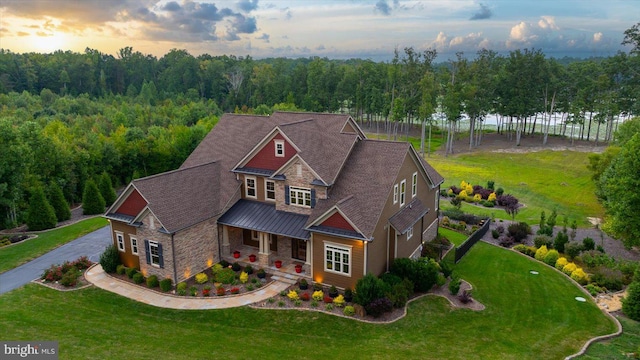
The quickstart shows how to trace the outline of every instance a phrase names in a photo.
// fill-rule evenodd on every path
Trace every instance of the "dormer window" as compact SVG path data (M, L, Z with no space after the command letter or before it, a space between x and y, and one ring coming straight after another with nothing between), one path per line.
M256 178L247 176L245 178L245 196L248 198L257 198L256 187Z
M282 140L274 140L275 148L275 156L278 157L284 157L285 155L285 150L284 141Z

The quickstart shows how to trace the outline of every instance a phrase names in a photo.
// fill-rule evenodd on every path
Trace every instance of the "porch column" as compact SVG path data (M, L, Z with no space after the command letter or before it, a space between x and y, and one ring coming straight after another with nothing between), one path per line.
M305 240L306 249L305 264L303 265L303 269L305 273L309 276L311 275L311 264L312 252L311 240L307 240L306 242Z
M270 265L270 260L271 254L269 240L269 233L260 232L258 233L259 243L259 255L258 253L260 267L261 266L265 267Z
M222 250L221 248L222 254L220 255L229 255L231 254L230 249L229 237L228 228L225 224L222 227Z

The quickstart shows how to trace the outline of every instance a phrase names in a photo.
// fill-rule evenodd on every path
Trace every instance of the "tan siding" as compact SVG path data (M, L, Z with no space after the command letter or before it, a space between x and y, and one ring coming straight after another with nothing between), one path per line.
M134 227L124 223L118 221L110 220L111 224L111 233L114 246L117 248L118 244L117 243L116 232L120 232L123 234L125 246L125 252L119 251L120 259L123 264L127 267L133 267L139 269L140 265L139 255L135 255L132 253L130 235L133 235L138 241L138 254L140 254L141 240L136 235L136 227Z
M313 272L312 276L314 281L334 285L341 288L345 288L349 287L353 289L358 279L363 276L364 262L364 246L362 241L345 239L326 235L317 234L313 234L313 257L312 261L313 267ZM349 276L324 271L325 263L325 258L324 247L326 242L347 246L351 246L351 275Z

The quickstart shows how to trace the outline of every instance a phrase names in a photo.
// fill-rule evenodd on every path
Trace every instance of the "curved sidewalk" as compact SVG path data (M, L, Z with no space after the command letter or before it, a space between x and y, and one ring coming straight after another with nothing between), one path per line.
M265 300L278 294L284 290L292 284L283 281L275 280L269 284L258 290L246 294L233 296L202 298L196 298L159 293L109 276L105 273L100 264L96 264L86 271L85 276L87 281L100 288L143 303L158 307L174 309L191 310L220 309L243 306Z

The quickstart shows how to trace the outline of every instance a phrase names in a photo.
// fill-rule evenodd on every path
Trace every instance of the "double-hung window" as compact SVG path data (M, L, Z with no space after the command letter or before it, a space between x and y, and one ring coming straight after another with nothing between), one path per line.
M394 186L393 199L393 203L394 205L397 204L398 200L398 184L395 184Z
M155 266L160 266L160 252L159 247L157 242L153 241L149 241L149 243L150 263Z
M406 236L407 240L411 239L413 236L413 225L412 228L411 226L407 232L407 235Z
M412 198L416 196L417 194L417 180L418 176L417 172L414 172L412 176Z
M132 254L137 255L138 255L138 243L136 238L134 237L130 237L131 246L131 250Z
M265 180L265 196L267 200L270 200L275 201L275 182L270 180Z
M282 140L274 140L275 150L275 156L278 157L284 157L285 155L285 150L284 141Z
M406 180L402 180L402 181L400 184L400 206L404 206L405 202L406 188Z
M255 198L257 197L256 186L256 178L247 176L246 178L245 176L245 196L251 198Z
M331 244L325 243L325 271L329 272L338 273L342 275L350 276L351 272L350 262L351 256L351 249L352 248L335 244Z
M125 250L125 244L124 237L122 233L116 233L117 245L119 251L124 252Z
M312 203L311 202L311 189L302 188L290 186L289 189L289 198L290 204L295 205L306 207L311 207Z

